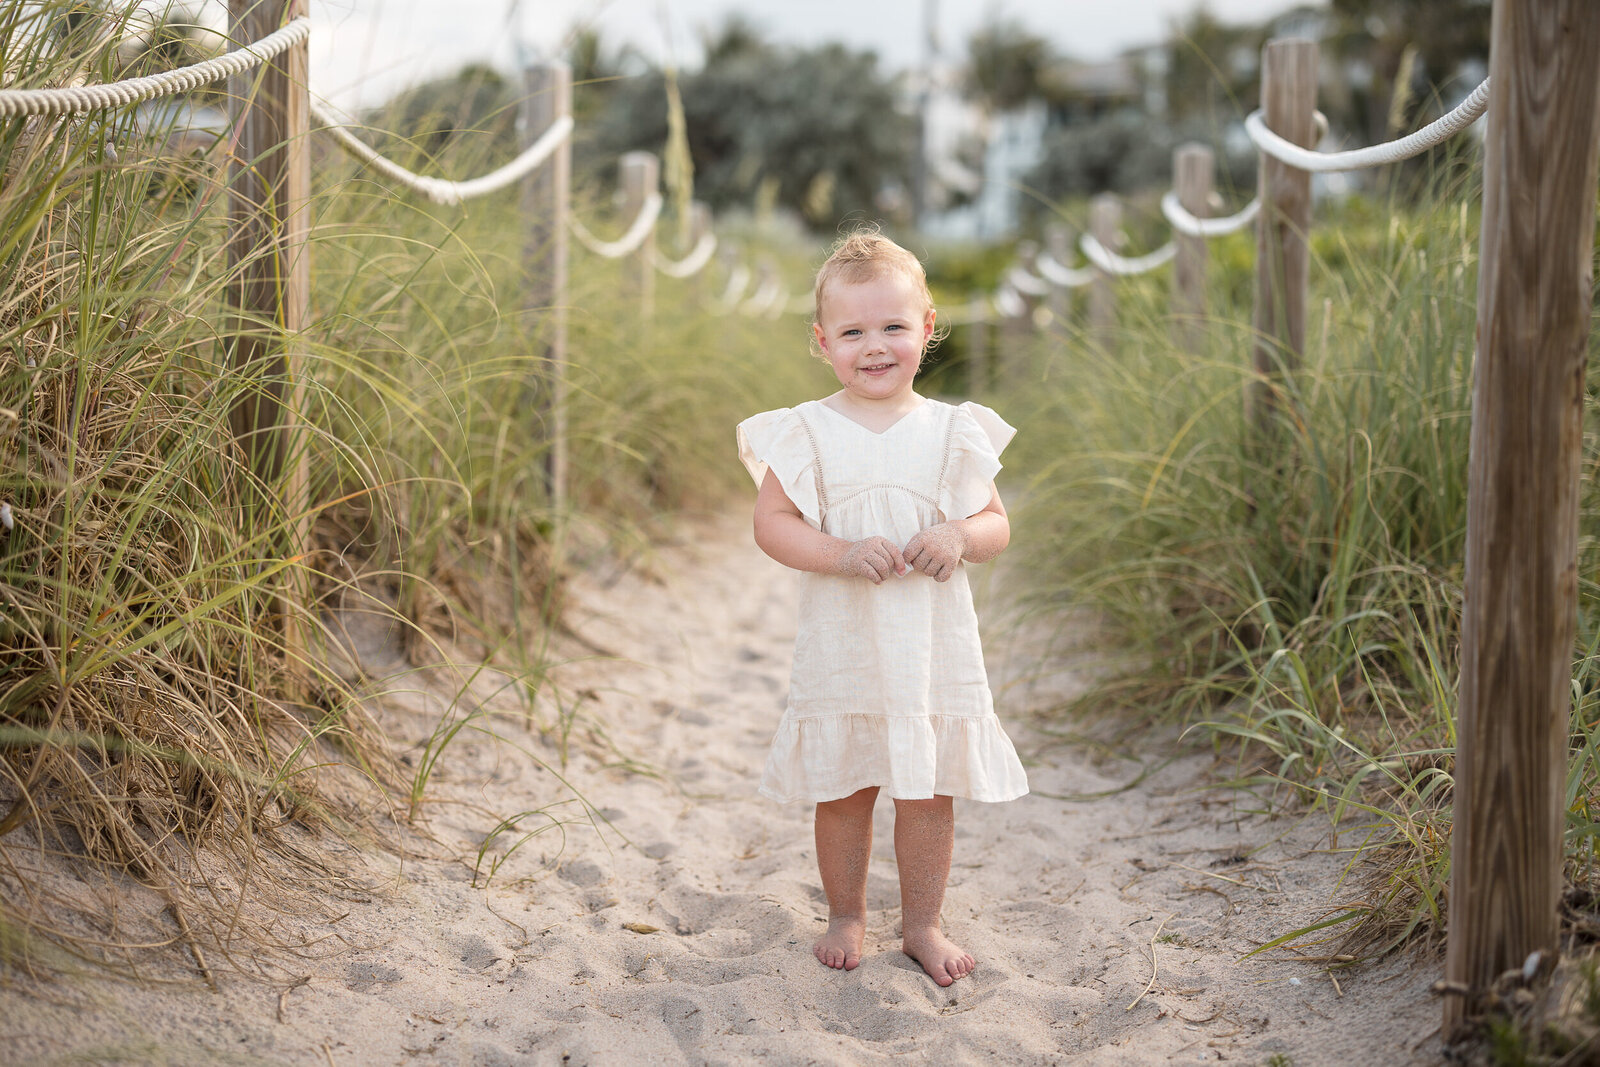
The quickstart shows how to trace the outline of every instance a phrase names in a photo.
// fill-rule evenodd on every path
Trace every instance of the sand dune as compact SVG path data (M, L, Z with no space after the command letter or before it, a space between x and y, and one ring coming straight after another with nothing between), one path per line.
M811 852L809 808L778 806L755 796L755 781L785 692L795 601L794 578L755 550L743 520L715 520L638 570L580 577L570 618L582 641L567 641L545 715L577 705L568 778L601 815L589 820L557 779L558 738L526 735L512 713L494 720L505 741L465 733L450 747L430 790L428 859L375 858L395 873L391 885L332 926L348 949L302 964L290 982L272 986L219 971L220 994L186 986L74 985L45 992L10 988L0 1032L9 1062L363 1064L933 1063L1068 1064L1264 1063L1277 1052L1296 1065L1438 1062L1438 1006L1425 991L1438 966L1399 959L1330 977L1317 962L1241 957L1258 943L1325 916L1340 898L1341 857L1326 853L1326 824L1247 816L1230 794L1206 790L1210 759L1191 753L1161 767L1135 788L1089 802L1050 797L1110 790L1133 777L1137 763L1095 760L1029 726L1029 709L1075 681L1070 672L1026 679L1015 665L1027 661L997 624L987 634L1004 719L1027 763L1035 794L1009 805L958 804L955 864L945 912L948 932L980 960L974 975L941 990L899 951L890 805L880 805L866 958L855 972L828 972L809 953L826 914ZM383 715L399 736L420 741L434 727L447 685L391 681ZM503 856L515 834L496 835L484 861L505 856L486 887L478 850L501 817L543 808L518 824L523 832L552 827ZM495 679L480 677L473 691L488 697Z

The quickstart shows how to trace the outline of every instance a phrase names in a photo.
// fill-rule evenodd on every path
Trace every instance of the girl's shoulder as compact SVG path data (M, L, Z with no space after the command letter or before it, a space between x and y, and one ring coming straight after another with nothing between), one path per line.
M791 407L781 407L749 416L739 423L740 428L775 427L787 422L800 421L822 404L821 400L808 400Z
M955 403L934 400L930 398L929 402L951 410L953 436L956 441L979 447L985 445L997 455L1002 452L1016 434L1016 429L1008 423L993 409L974 401Z
M992 499L994 479L1002 468L999 456L1017 431L988 406L969 401L954 405L950 427L945 476L941 484L940 509L948 519L967 518L985 508Z
M754 415L737 424L736 440L739 459L758 487L762 485L769 471L776 476L785 493L812 525L820 528L821 512L813 468L817 461L817 448L803 410L806 404L792 408L780 408Z
M809 401L793 407L777 408L750 416L739 423L736 429L736 440L739 456L759 486L769 466L778 469L781 475L793 476L799 473L799 468L811 462L815 450L811 446L813 420L806 417L808 407L817 402Z

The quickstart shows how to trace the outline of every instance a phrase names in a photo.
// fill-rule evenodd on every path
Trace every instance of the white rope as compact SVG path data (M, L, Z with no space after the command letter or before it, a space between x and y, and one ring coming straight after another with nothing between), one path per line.
M709 263L717 246L717 239L711 231L704 232L698 242L682 260L673 261L656 253L653 261L656 269L667 276L680 279L686 279L698 273Z
M776 272L767 273L761 284L751 296L741 304L739 309L743 314L753 317L772 317L775 313L780 313L786 299L782 283Z
M1131 258L1121 256L1108 250L1092 234L1084 234L1080 240L1080 248L1086 257L1096 268L1110 274L1126 276L1145 273L1162 265L1174 258L1176 251L1174 243L1170 241L1156 250L1139 257Z
M1005 276L1005 281L1013 288L1023 294L1030 296L1046 296L1050 291L1050 286L1047 280L1031 273L1023 266L1019 264L1013 267Z
M1476 121L1486 110L1491 82L1486 78L1465 100L1448 114L1404 138L1361 149L1331 153L1315 152L1296 145L1268 129L1261 111L1252 112L1245 120L1246 131L1260 150L1289 165L1305 171L1318 172L1345 171L1397 162L1414 156L1445 141Z
M384 175L440 204L456 204L500 190L519 181L546 161L570 135L574 125L571 116L559 117L535 143L506 165L479 177L461 181L454 181L419 175L386 158L356 137L351 130L313 102L311 115L332 133L343 148Z
M736 309L751 279L751 271L743 263L739 263L731 270L725 291L718 299L717 304L719 310L725 313Z
M570 228L579 241L594 254L610 259L622 258L637 250L654 228L663 206L663 197L658 193L651 193L646 198L634 220L622 237L612 242L605 242L596 237L573 215L569 213L568 220Z
M34 89L0 89L0 117L75 113L131 104L158 96L185 92L244 71L271 59L307 38L311 24L307 17L299 17L258 41L211 60L154 75L92 86Z
M995 310L1004 318L1017 318L1027 313L1027 304L1015 290L1008 285L1003 285L993 294L992 301Z
M1078 288L1089 284L1096 278L1093 268L1071 268L1064 266L1047 253L1042 253L1035 258L1035 267L1043 278L1053 285L1064 288Z
M1161 208L1168 221L1178 233L1189 237L1206 238L1221 236L1240 231L1250 225L1256 218L1260 205L1259 199L1253 199L1235 215L1222 218L1200 218L1193 215L1182 206L1176 192L1170 190L1161 198Z

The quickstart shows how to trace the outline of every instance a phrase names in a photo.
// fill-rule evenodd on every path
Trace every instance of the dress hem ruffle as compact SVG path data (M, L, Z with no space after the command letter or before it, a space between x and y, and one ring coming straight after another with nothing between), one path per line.
M924 799L945 795L984 802L1004 802L1028 793L1026 774L997 717L990 713L981 716L936 714L923 717L901 717L860 714L783 718L774 739L758 792L778 802L831 802L875 785L895 799Z

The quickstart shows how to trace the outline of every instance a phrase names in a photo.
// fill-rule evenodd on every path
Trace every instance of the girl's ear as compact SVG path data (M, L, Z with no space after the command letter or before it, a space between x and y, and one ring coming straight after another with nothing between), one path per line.
M934 330L936 315L935 309L929 308L926 315L924 325L924 343L926 344L932 337Z
M825 353L827 352L827 345L825 335L823 330L819 324L814 322L812 327L814 338L820 349Z

